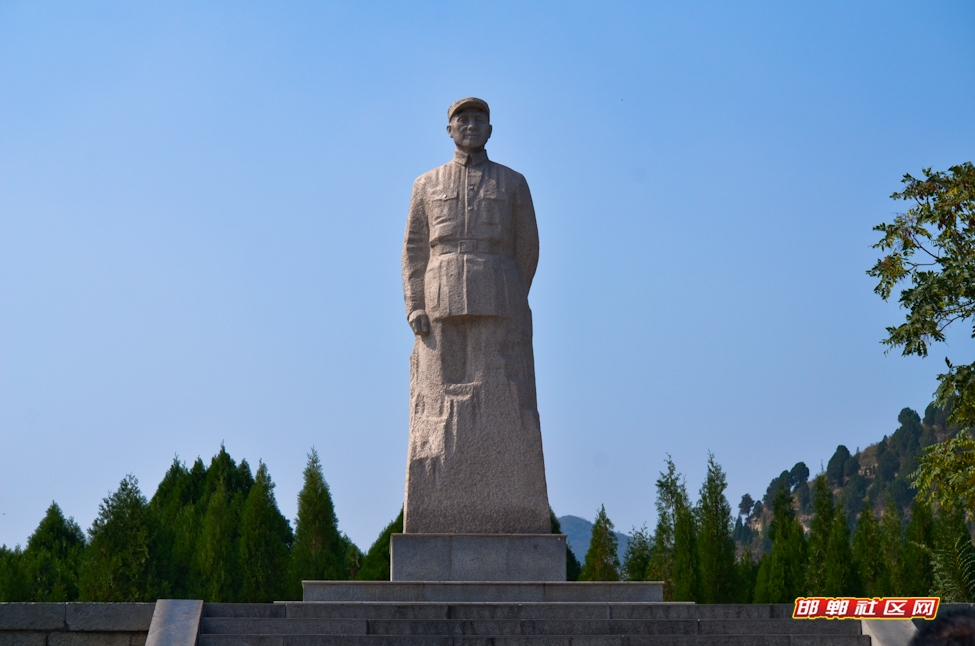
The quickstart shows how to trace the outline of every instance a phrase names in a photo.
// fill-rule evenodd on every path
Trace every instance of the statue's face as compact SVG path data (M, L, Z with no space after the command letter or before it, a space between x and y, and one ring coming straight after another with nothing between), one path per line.
M492 130L488 116L485 112L474 108L468 108L454 114L447 127L447 131L458 148L467 151L472 151L482 149L490 137Z

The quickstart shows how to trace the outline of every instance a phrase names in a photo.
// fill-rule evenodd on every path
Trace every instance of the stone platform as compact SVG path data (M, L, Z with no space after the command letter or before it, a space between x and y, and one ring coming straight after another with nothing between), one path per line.
M566 582L566 534L430 534L402 533L391 535L391 581L501 581Z
M381 602L359 601L282 602L262 604L222 604L170 600L168 604L193 604L199 630L181 631L182 635L156 642L155 646L730 646L904 646L914 624L910 621L791 620L792 604L698 605L687 603L568 602L518 603L472 602ZM175 613L161 612L160 603L0 603L0 646L150 646L152 634L165 634ZM879 635L873 622L886 629L899 628L899 641ZM943 604L938 610L941 614L970 604Z
M473 646L871 646L871 638L862 633L860 621L791 619L792 605L705 605L662 603L398 603L288 602L271 604L205 604L197 646Z

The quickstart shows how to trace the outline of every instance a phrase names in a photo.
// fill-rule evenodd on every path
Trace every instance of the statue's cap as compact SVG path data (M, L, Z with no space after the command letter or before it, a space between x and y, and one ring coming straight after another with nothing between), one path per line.
M475 97L469 97L458 100L452 103L448 110L448 121L459 111L465 109L477 109L486 113L490 118L490 110L487 103L483 100Z

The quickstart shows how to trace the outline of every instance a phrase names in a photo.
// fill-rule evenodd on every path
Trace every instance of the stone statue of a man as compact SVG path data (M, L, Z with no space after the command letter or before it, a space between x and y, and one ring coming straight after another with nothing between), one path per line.
M531 314L527 298L538 261L538 233L529 187L521 174L488 159L484 147L492 132L489 107L482 99L465 98L449 106L447 131L456 146L453 160L420 176L414 183L403 250L403 278L408 321L416 336L411 361L411 414L403 533L459 533L548 534L551 530L535 387Z

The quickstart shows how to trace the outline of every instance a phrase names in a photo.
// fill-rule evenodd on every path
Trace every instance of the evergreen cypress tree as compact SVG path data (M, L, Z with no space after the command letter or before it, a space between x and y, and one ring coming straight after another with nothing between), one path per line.
M747 522L743 522L741 515L735 519L735 525L732 534L733 539L736 545L748 546L751 544L753 536L753 531Z
M19 546L9 550L5 545L0 547L0 602L25 602L30 600L30 593L23 570L23 553Z
M30 537L23 558L24 573L29 587L30 600L36 602L56 602L75 601L78 597L78 571L85 544L83 532L73 519L66 519L58 505L52 502L40 524Z
M220 449L207 466L198 457L189 469L176 458L149 503L149 511L156 529L157 558L160 578L167 582L170 595L180 598L230 599L240 591L240 587L219 583L232 580L239 575L239 530L245 505L254 480L246 460L236 464L222 443ZM218 545L215 541L219 537L224 543ZM220 500L213 501L218 491Z
M698 601L700 596L699 577L699 556L697 544L698 531L695 515L685 499L678 502L675 518L674 531L673 592L673 601Z
M186 486L190 491L189 499L195 499L191 511L185 510L186 518L192 517L192 527L180 533L183 541L193 546L189 577L191 598L203 599L210 602L228 602L236 600L240 591L239 531L242 514L254 479L246 460L236 463L221 444L220 451L212 459L208 467L204 468L199 459L190 471Z
M906 530L904 553L905 594L912 596L928 596L933 586L933 572L930 554L933 547L933 538L935 531L935 523L929 506L922 502L915 501L912 507L910 520Z
M757 577L759 568L759 564L755 562L750 545L745 545L741 555L736 561L736 571L737 583L736 594L732 602L742 604L750 603L752 601L757 581Z
M118 490L103 500L99 507L99 514L89 531L89 542L84 551L79 576L79 601L123 602L154 601L166 592L157 579L152 558L155 551L153 545L154 534L146 499L141 492L136 478L130 474L121 481Z
M806 593L810 596L821 596L825 594L827 573L827 554L830 538L836 519L836 512L833 502L833 495L825 474L819 474L814 481L813 514L808 544L809 558Z
M849 527L846 521L846 515L843 511L844 503L842 498L836 509L837 513L830 534L826 556L825 596L835 597L846 596L857 596L860 591L860 582L853 554L851 549Z
M233 507L236 503L240 508L234 517L238 518L254 480L252 473L246 460L242 460L238 466L226 450L222 443L220 449L206 470L205 478L202 484L203 494L200 498L205 508L209 503L208 496L213 494L219 486L222 486L228 502L228 506Z
M581 573L581 564L573 552L567 539L566 546L566 577L567 581L578 581ZM550 507L551 534L562 534L560 523L554 512Z
M233 535L236 539L241 515L254 480L252 473L246 459L242 459L239 465L233 460L222 443L220 450L206 469L202 481L199 485L201 493L197 499L195 513L202 533L203 520L210 506L210 499L218 488L222 489L228 511L232 521ZM195 475L195 464L191 476Z
M624 555L622 570L625 580L630 581L642 581L647 580L650 565L652 546L652 539L645 525L639 529L634 527L631 538Z
M829 483L833 486L841 487L844 483L845 467L851 456L852 457L847 447L839 445L827 465L826 473Z
M862 583L865 594L872 597L876 596L881 597L886 595L889 578L887 568L881 546L879 527L875 516L872 501L868 499L860 514L853 540L853 553L858 565L859 578Z
M716 462L713 455L709 451L707 475L700 491L700 497L697 507L697 516L699 520L699 534L697 538L699 553L699 568L700 572L699 601L703 603L731 603L736 596L735 559L735 546L732 534L732 514L731 507L724 493L727 487L726 477L721 468Z
M264 462L259 462L254 484L250 489L241 518L240 529L241 601L254 603L284 600L288 592L288 559L293 536L288 520L280 513L273 492L274 486Z
M240 581L239 547L234 518L223 481L219 481L210 496L197 543L193 569L194 597L213 603L237 601Z
M769 575L771 567L771 559L770 552L761 555L763 556L759 560L752 600L753 603L766 603L770 597L769 582Z
M806 544L803 529L797 518L788 489L783 482L773 499L773 518L769 530L769 537L772 542L771 551L763 558L758 571L754 597L755 603L792 603L796 597L801 596L805 588Z
M361 565L364 558L364 554L358 546L344 533L340 533L342 542L344 558L346 565L346 578L352 580L356 578L358 572L361 568Z
M580 576L580 581L618 581L620 566L618 555L618 543L614 531L614 526L606 514L604 506L601 506L593 525L590 542Z
M880 533L881 549L888 572L888 586L885 592L886 596L907 596L907 591L905 564L905 549L902 518L899 507L893 497L889 496L880 525Z
M338 523L329 489L324 477L317 451L312 447L304 473L304 484L298 496L298 509L290 579L293 586L300 586L301 580L345 580L349 578L349 569L347 561L347 548L338 529Z
M169 583L170 593L176 598L190 598L196 589L190 580L197 539L202 521L202 514L196 515L196 505L202 496L206 471L201 460L197 459L191 472L176 457L149 503L149 509L158 530L158 558L161 576Z
M686 488L669 454L666 461L666 471L661 473L656 482L656 490L657 494L655 504L657 510L658 518L653 537L649 572L647 578L651 580L662 581L664 585L663 596L665 601L673 601L674 579L674 555L675 549L674 540L676 513L679 504L686 504L687 496Z
M403 511L402 507L397 517L386 526L364 556L360 569L356 575L356 580L379 581L389 581L391 577L390 546L390 536L395 533L403 533Z

